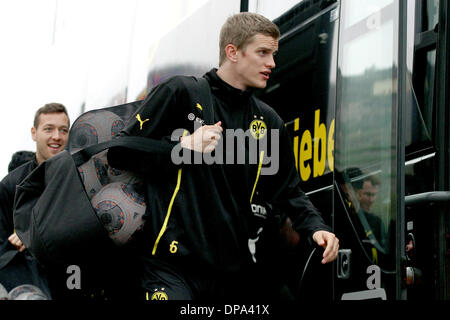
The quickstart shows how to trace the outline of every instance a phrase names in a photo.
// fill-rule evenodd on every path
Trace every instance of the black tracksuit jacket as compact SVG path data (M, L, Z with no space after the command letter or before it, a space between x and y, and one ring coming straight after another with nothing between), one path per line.
M37 261L27 250L20 252L8 241L8 237L14 232L14 223L13 214L14 200L16 192L16 186L25 179L26 176L38 166L36 159L27 162L10 172L0 183L0 283L9 291L18 286L24 284L32 284L37 286L49 297L51 297L45 272L37 262Z
M4 177L0 184L0 269L11 261L18 252L16 248L9 243L8 238L14 231L13 213L14 199L16 191L16 187L31 171L37 167L37 162L35 159L25 163L12 171L8 175Z
M154 88L149 94L136 114L140 119L132 119L121 134L136 135L169 141L176 147L179 141L170 141L174 130L182 128L192 134L204 117L204 108L214 108L214 122L221 121L224 130L222 138L226 156L230 151L225 148L227 138L225 129L237 129L248 130L254 120L260 120L268 130L264 137L271 138L270 129L279 129L279 169L275 175L260 175L261 152L258 148L257 162L249 162L249 155L249 139L255 139L249 135L246 143L235 143L234 152L245 150L246 159L245 164L230 164L230 160L223 164L189 164L173 165L169 155L155 157L141 154L120 148L110 148L107 161L114 167L131 170L145 175L148 182L146 221L144 231L148 236L145 241L146 253L183 267L228 272L238 271L253 261L249 246L249 239L256 240L261 227L267 219L267 215L274 214L269 207L290 217L295 230L309 240L316 230L330 230L319 213L299 187L300 181L295 166L291 143L283 122L274 110L253 96L250 90L242 91L229 85L218 77L214 68L203 76L208 80L213 97L213 106L202 106L189 89L193 82L194 77L176 76ZM271 150L265 150L266 155L272 155ZM259 206L266 207L266 215Z

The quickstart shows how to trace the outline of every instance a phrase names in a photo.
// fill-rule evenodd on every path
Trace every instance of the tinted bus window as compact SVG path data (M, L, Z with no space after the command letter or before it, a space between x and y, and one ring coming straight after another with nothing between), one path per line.
M394 270L393 261L395 250L395 222L397 209L395 192L397 183L396 168L396 139L397 107L396 103L397 85L396 81L397 39L397 1L371 1L350 0L341 2L341 20L337 98L335 164L335 174L338 185L338 200L341 210L335 210L336 233L349 237L343 241L342 248L353 245L354 283L353 290L364 289L365 283L358 284L364 277L367 266L373 264L378 265L384 270Z
M407 132L412 136L406 142L407 161L424 154L424 150L432 146L431 137L435 136L434 135L433 129L434 109L436 49L437 35L437 30L439 2L433 0L427 1L417 0L408 2L408 9L412 14L408 14L408 19L412 24L414 21L414 27L408 26L408 46L411 47L412 61L412 101L407 105L414 109L409 112L412 115L417 114L416 119L412 118L412 122L407 122L408 127Z
M380 8L386 7L388 5L392 3L392 0L379 0L375 1L371 0L362 0L358 1L350 1L352 6L343 6L342 15L346 17L343 21L343 27L346 28L355 24L356 23L361 21L361 19L370 17L371 19L366 21L368 22L374 19L379 19Z
M420 32L434 29L438 21L439 0L417 0L418 6L418 12L420 16L418 17L421 22L420 28L418 31Z

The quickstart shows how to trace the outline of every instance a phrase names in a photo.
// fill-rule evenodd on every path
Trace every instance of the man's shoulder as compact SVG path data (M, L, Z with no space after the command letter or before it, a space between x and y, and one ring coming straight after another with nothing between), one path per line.
M37 163L33 160L31 160L21 165L10 172L2 179L1 183L7 188L13 187L15 190L15 186L21 182L33 169L37 167Z
M171 77L165 81L160 84L161 86L165 86L173 90L174 91L182 91L187 92L194 86L198 84L198 82L199 78L194 76L181 75L177 75Z
M177 101L181 103L185 103L195 109L195 106L199 103L202 105L210 100L212 93L209 82L203 77L189 76L180 75L169 78L164 84L164 85L169 88L169 92L175 97ZM205 81L202 84L201 81Z

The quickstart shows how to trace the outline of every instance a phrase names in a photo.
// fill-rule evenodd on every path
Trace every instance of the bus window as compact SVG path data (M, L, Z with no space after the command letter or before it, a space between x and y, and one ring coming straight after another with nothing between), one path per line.
M412 75L412 80L409 79L408 84L410 95L407 105L406 120L406 139L405 143L406 149L406 160L411 160L418 157L432 152L433 146L432 138L433 136L434 85L435 71L436 49L423 52L417 52L414 56L414 67Z
M415 12L415 28L410 27L408 32L414 34L409 37L409 46L413 48L413 60L412 75L412 87L413 101L407 105L410 107L413 105L419 109L415 110L409 110L409 114L419 113L423 127L407 122L407 132L415 136L406 141L406 148L407 160L414 158L408 155L421 151L432 145L431 139L434 135L433 128L433 121L435 77L436 51L438 14L439 4L437 0L427 1L418 0L409 3L410 10ZM423 155L422 152L415 157ZM419 136L422 132L422 137Z
M370 1L350 0L341 2L341 21L338 78L336 123L335 173L341 201L345 213L335 212L336 233L341 234L348 234L347 229L349 225L355 226L351 233L356 233L360 245L355 248L363 248L362 257L357 263L364 261L368 264L376 264L385 269L392 269L395 244L392 238L395 228L396 211L395 187L397 183L396 170L396 99L397 89L396 80L397 32L395 10L397 3L393 1Z
M405 178L405 195L413 195L436 190L439 173L439 169L436 165L439 152L437 147L436 118L436 96L437 88L440 84L436 82L437 32L439 1L430 1L417 0L408 2L408 48L409 60L408 75L412 79L410 91L412 92L412 98L406 105L407 110L405 115L407 118L405 131L406 137L405 145L406 149ZM405 219L406 223L405 238L407 262L408 266L420 271L421 276L417 278L407 286L407 298L413 300L421 300L435 297L435 260L437 249L430 231L436 234L435 230L436 205L424 204L414 206L405 205ZM426 217L422 212L427 212Z
M438 21L439 0L416 0L417 6L417 12L419 16L415 19L422 22L418 25L419 29L418 32L422 32L434 29Z
M361 0L359 1L349 1L352 3L351 6L347 6L343 7L342 15L346 17L343 22L343 27L346 28L353 25L358 22L362 19L369 18L373 21L380 18L379 17L380 8L385 7L393 2L392 0L379 0L375 1L371 0ZM367 20L368 22L371 20Z
M408 3L408 68L407 99L405 117L406 117L405 138L406 157L405 176L406 181L405 188L406 195L433 190L435 168L432 161L422 161L434 157L436 151L434 139L435 135L434 129L435 125L434 121L435 115L434 106L436 102L434 97L435 91L436 48L437 34L434 28L437 22L438 10L438 1L428 1L416 0Z

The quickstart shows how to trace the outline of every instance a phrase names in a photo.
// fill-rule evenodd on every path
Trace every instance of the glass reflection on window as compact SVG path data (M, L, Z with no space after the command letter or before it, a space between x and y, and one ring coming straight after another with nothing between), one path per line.
M393 172L395 168L395 119L393 113L396 90L394 74L395 49L394 44L394 25L393 16L382 15L390 10L383 11L384 7L391 5L394 1L356 1L342 1L342 13L341 17L344 27L341 34L340 68L341 86L339 90L339 127L336 140L336 171L337 179L342 181L340 188L347 202L345 206L358 229L358 235L372 261L382 264L381 256L391 254L390 246L394 245L390 235L394 234L392 226L395 216L395 205L394 196L395 176ZM374 16L381 17L373 25ZM384 260L390 262L390 257Z
M375 263L380 263L379 258L380 255L385 255L389 253L389 241L388 237L389 231L382 219L383 202L382 204L379 195L383 187L382 182L383 179L380 170L371 170L364 173L360 168L354 167L350 167L339 173L341 176L339 180L343 182L340 186L345 204L351 219L355 226L358 236L366 249L369 257Z
M346 0L343 6L343 15L345 16L344 27L348 27L360 21L360 20L367 19L367 22L369 23L373 20L367 18L373 15L378 15L373 18L378 18L382 8L383 8L393 3L393 0Z
M393 28L393 24L392 21L381 25L379 30L374 30L358 37L344 46L344 54L345 58L342 62L341 70L343 75L347 76L348 75L363 74L365 71L373 69L383 69L385 70L392 66L393 52L393 36L392 32ZM374 88L374 90L379 89L379 86ZM389 89L393 86L389 83ZM388 77L392 78L390 73ZM378 81L374 86L379 83Z
M424 84L423 88L424 88L423 114L427 125L427 128L432 129L433 113L432 115L433 105L434 87L435 72L436 50L431 51L427 52L426 59L426 66Z
M423 18L422 16L423 22L423 31L431 30L435 28L436 24L438 24L439 12L439 0L427 0L423 5Z

